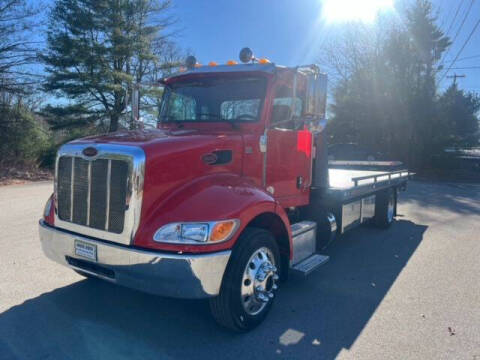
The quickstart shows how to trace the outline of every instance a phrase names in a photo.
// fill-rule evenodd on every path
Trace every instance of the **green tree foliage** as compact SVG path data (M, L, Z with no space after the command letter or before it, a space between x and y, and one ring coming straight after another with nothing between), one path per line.
M38 164L43 160L43 156L52 145L51 137L47 130L41 126L40 120L36 118L31 110L26 106L19 102L13 105L0 104L0 166L2 167L11 164L32 166Z
M33 91L38 84L38 78L33 75L27 66L36 61L36 38L32 33L33 28L38 29L37 17L39 10L34 2L23 0L0 0L0 176L4 175L4 171L11 166L24 166L28 168L35 167L42 162L44 153L52 144L51 135L46 126L39 117L33 113L38 99L33 95Z
M441 113L446 111L447 102L438 97L436 79L438 66L442 55L451 43L437 26L434 11L429 1L418 0L403 10L399 9L400 20L380 18L376 30L361 28L354 35L361 40L354 44L343 39L340 49L353 48L361 46L361 51L350 49L347 54L355 53L356 58L352 65L352 57L342 60L341 54L326 59L340 76L333 91L334 105L330 108L333 116L329 128L333 142L356 142L385 153L391 158L399 159L406 162L412 167L417 168L427 165L432 155L442 149L452 138L452 118L448 119ZM464 119L471 124L476 122L475 113L478 109L473 98L458 100L463 97L461 93L457 99L457 109L450 108L450 117L457 111L459 106L463 106ZM472 127L463 123L463 128Z
M56 0L50 16L50 25L48 31L48 50L43 59L47 66L48 77L45 87L46 91L56 92L60 96L67 97L72 101L69 105L46 108L46 113L52 115L50 120L54 127L60 128L86 126L90 124L103 125L110 131L117 131L122 114L126 111L133 85L142 81L157 61L153 49L160 47L166 40L162 31L173 22L166 14L171 2L156 0Z
M448 145L461 146L473 146L478 145L479 131L479 123L478 119L475 115L480 109L480 97L472 93L466 93L462 90L454 83L439 97L439 110L444 126L447 130L448 137L447 141Z

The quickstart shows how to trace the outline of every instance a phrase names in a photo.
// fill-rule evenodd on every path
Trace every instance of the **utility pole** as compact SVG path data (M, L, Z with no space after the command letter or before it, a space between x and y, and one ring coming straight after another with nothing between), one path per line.
M455 72L454 75L447 76L447 78L453 78L453 85L456 85L456 82L457 78L464 78L467 76L463 74L461 75L457 75Z

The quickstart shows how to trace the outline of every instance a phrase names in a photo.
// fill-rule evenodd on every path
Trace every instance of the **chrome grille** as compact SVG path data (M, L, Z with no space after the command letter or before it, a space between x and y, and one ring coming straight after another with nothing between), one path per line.
M99 143L93 144L70 143L62 146L58 151L56 164L55 199L55 226L67 230L84 235L127 245L131 244L140 223L146 158L143 149L134 145L104 144ZM88 147L97 149L97 155L88 156L83 151Z
M87 160L81 157L69 156L61 156L58 161L57 180L57 209L60 220L118 234L123 232L128 201L127 196L129 173L129 165L127 161L114 159L101 159Z

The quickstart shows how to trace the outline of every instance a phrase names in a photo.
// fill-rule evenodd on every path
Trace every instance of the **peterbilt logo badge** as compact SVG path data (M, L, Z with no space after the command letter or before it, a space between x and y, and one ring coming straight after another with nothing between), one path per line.
M88 147L84 149L83 150L82 152L84 156L91 157L96 156L98 153L97 149L93 147Z

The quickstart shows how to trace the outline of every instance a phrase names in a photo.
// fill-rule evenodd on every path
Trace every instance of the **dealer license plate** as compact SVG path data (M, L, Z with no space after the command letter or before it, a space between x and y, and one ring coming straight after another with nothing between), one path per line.
M86 258L90 260L97 261L97 249L96 245L95 245L78 240L75 240L74 247L75 245L75 254L82 257Z

